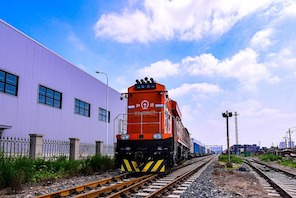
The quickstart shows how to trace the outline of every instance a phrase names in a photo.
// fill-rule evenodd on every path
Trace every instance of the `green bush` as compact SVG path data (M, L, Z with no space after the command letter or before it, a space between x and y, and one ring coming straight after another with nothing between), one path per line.
M63 178L75 175L80 175L82 174L87 175L92 174L95 172L101 172L115 168L114 159L106 156L97 155L90 157L86 160L69 160L64 156L60 157L55 160L46 160L38 158L34 160L27 157L11 158L7 158L0 152L0 189L9 187L13 190L21 189L21 185L30 182L38 182L58 179L59 178Z
M31 181L34 174L34 162L33 160L26 157L12 158L6 158L2 155L1 154L0 171L0 186L1 188L10 187L13 189L11 190L16 190L20 188L22 184L24 184Z
M243 160L239 157L238 157L235 155L230 155L230 162L239 164L243 163ZM219 161L225 162L225 164L228 160L228 156L226 155L219 155Z
M67 164L65 166L65 171L68 176L74 176L78 175L82 173L82 168L83 170L84 165L83 161L79 160L69 160Z
M115 164L114 159L111 158L107 156L98 155L94 155L96 156L93 156L87 160L87 165L85 166L89 166L92 170L94 172L96 172L105 171L109 169L113 169L115 166Z
M260 156L259 155L259 159L263 161L275 161L283 159L282 158L282 156L278 155L268 154L264 154Z
M287 166L292 168L296 168L296 162L294 161L292 160L294 159L283 159L283 160L279 162L279 164Z

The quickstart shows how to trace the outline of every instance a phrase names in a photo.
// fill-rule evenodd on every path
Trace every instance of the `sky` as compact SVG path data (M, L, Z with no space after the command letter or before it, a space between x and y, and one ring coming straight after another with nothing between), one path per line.
M16 0L14 1L0 1L0 18L6 22L102 82L106 82L106 76L94 73L99 70L107 74L110 87L120 92L126 92L128 87L133 85L136 79L147 77L154 78L157 82L165 85L171 98L177 102L182 113L182 120L192 137L207 145L227 145L226 119L222 117L222 112L237 112L237 126L234 116L229 118L229 133L230 145L236 144L236 125L239 144L256 144L262 146L276 146L287 137L288 128L296 130L296 0L174 0L86 0L58 0L44 1L34 0L28 1ZM296 141L296 131L291 137Z

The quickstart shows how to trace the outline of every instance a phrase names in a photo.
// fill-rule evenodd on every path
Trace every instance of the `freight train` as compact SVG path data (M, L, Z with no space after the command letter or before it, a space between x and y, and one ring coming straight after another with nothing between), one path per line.
M134 172L164 172L184 160L190 157L190 151L192 143L189 132L182 124L182 116L180 110L176 101L172 100L169 96L165 86L156 82L151 78L147 78L140 80L136 80L136 84L128 88L128 92L123 95L127 98L127 112L119 122L118 120L118 133L116 136L117 142L115 156L115 165L123 171Z

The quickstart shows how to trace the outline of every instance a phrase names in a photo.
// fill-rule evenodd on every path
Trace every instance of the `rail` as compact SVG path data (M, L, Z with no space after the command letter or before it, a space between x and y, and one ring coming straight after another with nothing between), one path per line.
M294 196L292 195L287 191L283 188L284 187L274 181L273 179L266 174L260 169L254 165L249 161L248 160L244 160L244 163L248 164L251 167L262 177L278 192L284 197L287 198L291 198Z

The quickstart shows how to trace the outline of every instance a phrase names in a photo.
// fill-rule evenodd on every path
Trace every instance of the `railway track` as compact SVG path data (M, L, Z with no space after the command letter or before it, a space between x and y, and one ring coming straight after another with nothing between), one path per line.
M249 161L246 160L245 163L249 165L260 177L256 176L261 184L266 190L270 196L279 196L287 198L296 198L296 175L292 173L266 164L255 160Z
M147 198L158 197L174 197L174 198L178 197L189 187L192 182L194 182L205 169L214 159L215 157L211 156L211 157L204 158L201 160L199 160L194 163L179 169L170 174L166 175L165 177L161 178L142 189L139 192L131 194L130 198L131 197L143 197Z
M210 163L213 157L207 157L205 158L197 158L195 162L190 165L185 166L165 175L163 174L160 175L156 174L149 174L134 176L131 174L123 174L118 176L97 181L78 186L44 195L38 196L38 198L74 197L79 198L106 197L110 198L119 197L163 197L164 193L171 194L175 194L174 198L183 191L186 190L186 186L188 187L189 183L195 180L197 176L203 168L205 169L206 165Z

